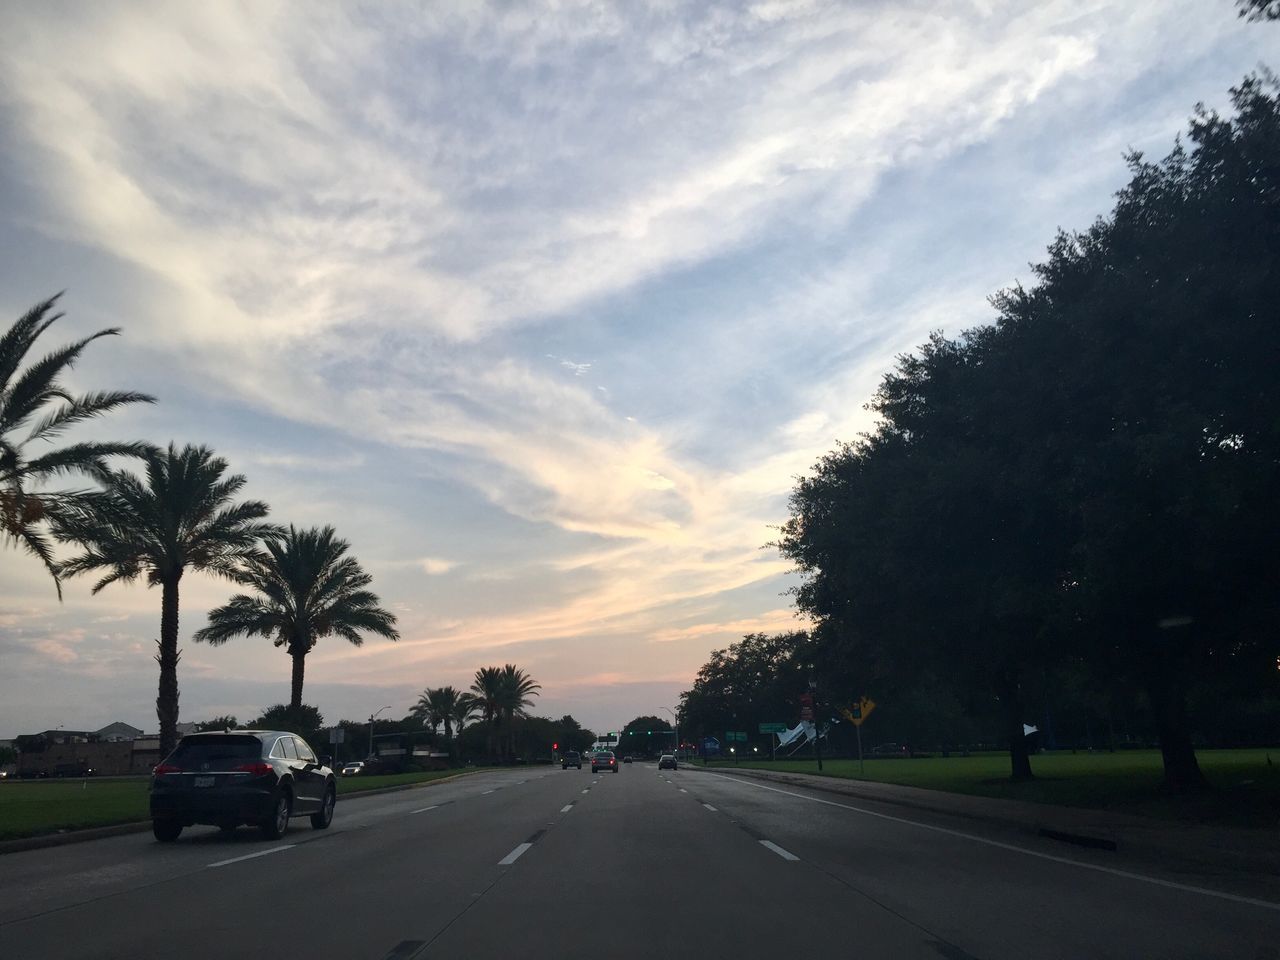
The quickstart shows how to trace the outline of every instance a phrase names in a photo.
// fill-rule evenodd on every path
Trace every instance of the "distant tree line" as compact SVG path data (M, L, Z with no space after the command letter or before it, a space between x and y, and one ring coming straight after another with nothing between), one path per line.
M527 712L540 687L524 669L508 663L501 667L485 667L476 671L474 683L468 692L450 686L425 689L406 716L376 721L375 757L378 741L432 748L432 752L446 755L446 763L506 763L550 758L557 744L559 750L587 749L596 737L568 714L557 720L534 716ZM235 716L220 716L196 725L199 731L243 728L282 729L301 734L319 753L338 753L330 745L330 731L340 727L344 732L343 757L348 760L369 757L370 723L346 719L329 726L316 706L303 703L273 705L255 719L241 725ZM415 770L419 764L411 754L395 761L397 768Z

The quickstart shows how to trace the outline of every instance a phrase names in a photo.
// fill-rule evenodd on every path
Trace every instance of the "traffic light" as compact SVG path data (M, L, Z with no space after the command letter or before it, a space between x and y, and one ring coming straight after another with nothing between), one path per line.
M558 750L558 742L553 742L553 750Z

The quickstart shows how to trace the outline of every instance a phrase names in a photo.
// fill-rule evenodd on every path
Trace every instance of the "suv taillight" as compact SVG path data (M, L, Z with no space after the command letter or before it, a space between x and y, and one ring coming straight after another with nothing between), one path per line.
M258 762L242 764L236 768L236 772L246 772L253 776L265 776L273 771L270 764L260 761Z
M168 774L178 773L183 772L181 768L175 765L161 763L153 768L153 774L158 776Z

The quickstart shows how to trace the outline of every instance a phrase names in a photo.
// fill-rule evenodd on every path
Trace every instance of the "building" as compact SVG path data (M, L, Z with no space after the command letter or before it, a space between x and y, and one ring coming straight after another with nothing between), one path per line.
M98 740L106 742L127 740L131 741L141 738L145 731L122 722L114 722L100 729L93 734Z
M14 741L19 752L17 776L27 778L147 775L160 759L158 736L146 737L141 730L121 722L115 722L95 731L85 731L58 729L20 736Z

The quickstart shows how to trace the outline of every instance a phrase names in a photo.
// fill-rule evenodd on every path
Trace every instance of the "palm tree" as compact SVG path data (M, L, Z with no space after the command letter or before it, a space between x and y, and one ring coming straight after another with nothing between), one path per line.
M462 710L463 702L471 700L469 695L451 686L445 686L428 691L431 704L435 714L444 725L446 738L453 738L453 722L461 711L468 715L474 708L467 704L467 710Z
M166 451L154 449L145 455L146 478L104 468L98 475L104 489L82 494L51 516L53 534L60 542L77 543L85 551L59 564L59 571L68 575L103 573L92 589L95 594L115 581L133 582L144 575L149 586L162 587L162 605L158 660L160 671L157 713L160 725L160 756L166 756L175 746L179 696L177 680L180 581L188 569L234 578L242 562L255 555L258 539L277 530L260 520L269 512L266 503L254 500L232 502L246 482L242 475L224 476L228 463L203 446L186 446L179 450L171 443Z
M53 577L60 598L61 586L49 539L39 525L52 510L77 498L74 492L33 493L30 488L72 471L99 477L106 469L106 458L117 455L141 456L151 449L148 444L82 441L53 449L43 449L35 458L28 458L25 448L36 443L51 444L66 428L131 403L154 403L153 396L129 391L106 391L74 396L61 384L60 377L72 368L90 342L102 337L117 335L119 328L109 328L61 348L27 366L20 374L19 368L40 335L64 314L50 314L60 294L34 306L0 338L0 536L38 557ZM30 422L43 411L39 421Z
M438 691L429 688L424 690L411 710L411 715L430 728L434 736L437 732L439 726L443 719L434 700L434 696Z
M291 708L301 707L306 658L319 639L335 634L358 646L363 644L362 631L398 641L395 615L381 607L379 597L367 589L372 580L354 557L346 556L350 543L338 538L332 526L299 530L290 524L288 530L266 538L265 549L243 557L233 578L256 591L256 595L238 594L209 613L209 624L194 635L195 641L219 645L238 635L270 637L292 657Z
M468 692L459 692L455 708L449 718L456 726L457 731L460 735L467 723L474 719L476 712L478 708L476 698Z
M503 691L502 669L495 667L484 667L476 671L474 681L470 689L473 693L473 707L480 712L482 719L489 727L487 738L489 755L493 755L495 724L500 720Z
M515 715L526 716L525 707L533 705L531 697L537 696L540 686L523 670L512 664L505 664L499 675L499 686L500 692L499 707L507 733L509 752L514 752L514 727L513 722Z

